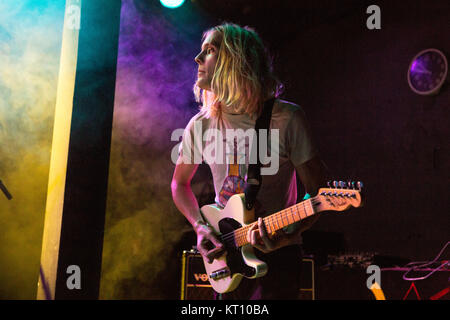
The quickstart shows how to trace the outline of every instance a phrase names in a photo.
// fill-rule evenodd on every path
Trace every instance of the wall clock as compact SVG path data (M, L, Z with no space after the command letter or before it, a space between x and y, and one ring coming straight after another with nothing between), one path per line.
M437 94L447 78L448 64L445 56L441 51L431 48L430 49L426 49L420 52L412 59L408 69L407 77L410 88L416 93L422 95L430 95Z

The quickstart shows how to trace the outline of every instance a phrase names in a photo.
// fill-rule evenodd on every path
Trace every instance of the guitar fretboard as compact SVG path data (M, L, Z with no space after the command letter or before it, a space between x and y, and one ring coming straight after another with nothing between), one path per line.
M316 213L315 212L312 203L313 198L310 198L295 205L280 211L262 219L269 235L272 233L292 224L312 215ZM236 247L240 247L244 245L249 243L247 240L247 234L249 229L258 222L253 223L248 225L240 228L233 231L235 243Z

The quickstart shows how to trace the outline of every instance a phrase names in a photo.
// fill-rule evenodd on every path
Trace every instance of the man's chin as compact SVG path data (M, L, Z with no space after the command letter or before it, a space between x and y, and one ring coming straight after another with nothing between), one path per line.
M210 86L204 82L200 80L199 82L199 79L196 83L197 86L201 89L206 90L210 90Z

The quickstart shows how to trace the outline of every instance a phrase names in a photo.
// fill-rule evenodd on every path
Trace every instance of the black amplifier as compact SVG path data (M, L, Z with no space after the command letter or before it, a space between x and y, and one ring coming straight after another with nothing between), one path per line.
M208 276L205 270L202 257L199 252L193 249L189 251L185 250L184 249L182 257L181 294L181 300L214 300L214 291L208 280Z
M180 300L210 300L214 299L215 292L209 282L208 276L205 270L202 257L195 249L183 251L182 259L181 292ZM315 294L314 267L314 261L312 257L304 257L302 261L303 261L301 277L301 288L298 296L299 300L315 300Z

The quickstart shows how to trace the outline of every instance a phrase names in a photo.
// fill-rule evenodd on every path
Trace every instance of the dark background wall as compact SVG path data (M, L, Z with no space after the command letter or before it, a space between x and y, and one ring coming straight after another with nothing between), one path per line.
M280 48L279 68L290 87L286 96L304 106L318 138L323 157L335 178L361 179L366 185L366 207L347 215L335 215L322 218L313 229L339 232L344 234L348 249L370 251L418 260L434 258L450 237L449 203L445 193L449 180L448 108L450 104L448 83L437 97L423 97L411 92L405 76L412 57L421 50L431 47L439 49L449 55L450 21L450 4L443 1L377 1L377 5L381 8L382 30L368 30L365 25L367 6L357 5L338 15L298 32L293 32L290 37Z

